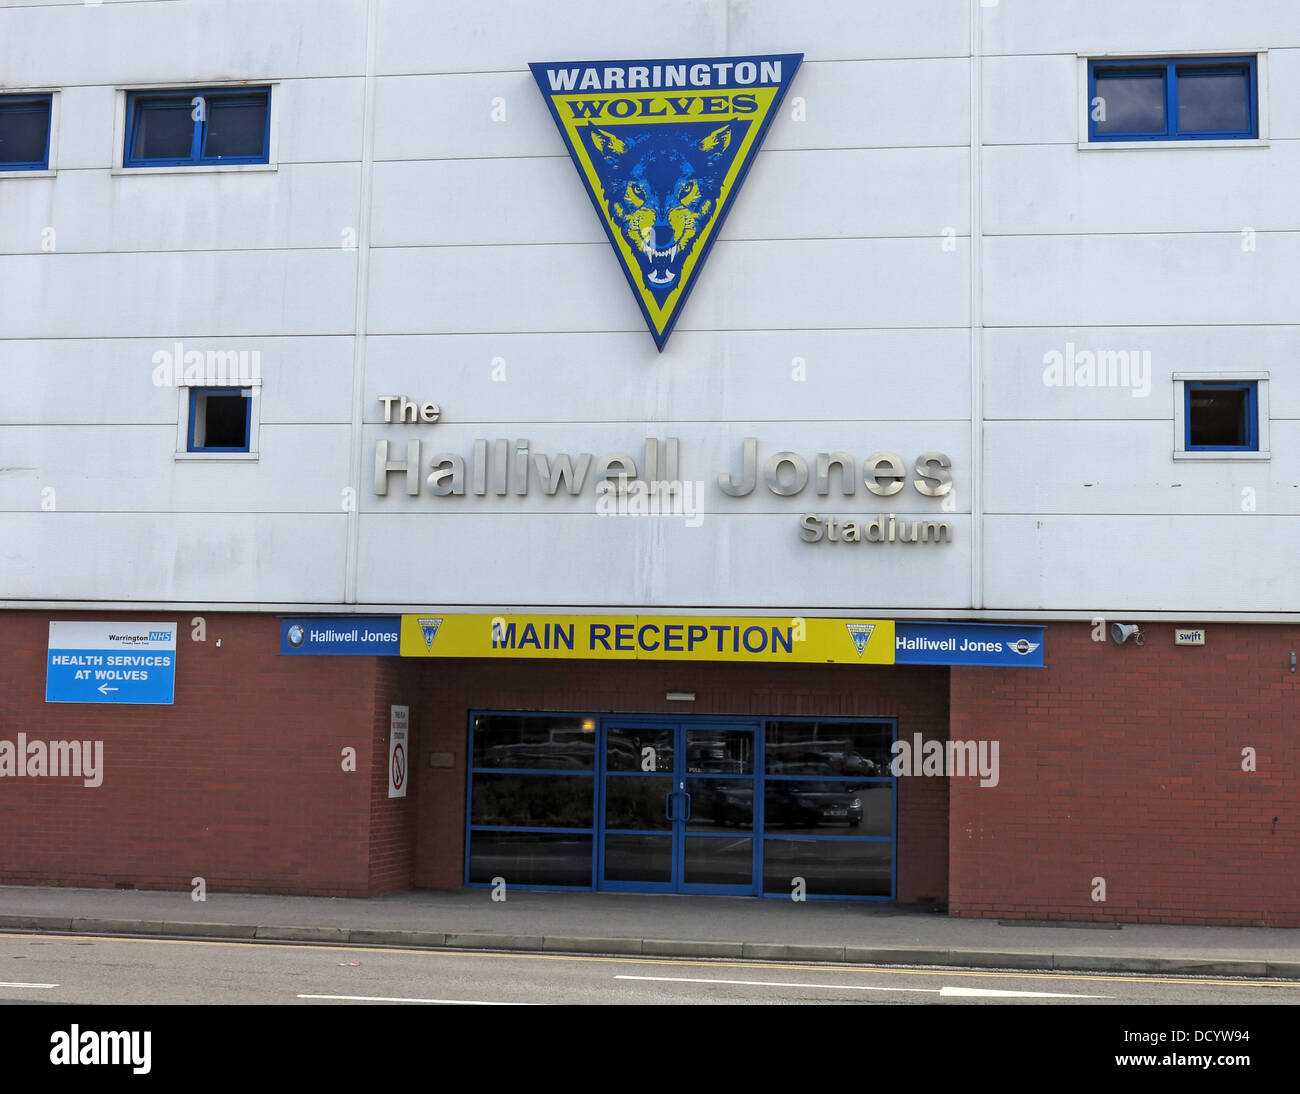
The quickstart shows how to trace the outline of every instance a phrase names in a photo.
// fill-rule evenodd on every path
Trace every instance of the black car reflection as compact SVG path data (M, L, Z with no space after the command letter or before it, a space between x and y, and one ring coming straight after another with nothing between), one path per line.
M724 785L715 785L709 789L709 813L714 823L722 826L733 825L744 827L753 826L753 795L752 784L745 783L732 786Z
M860 795L845 791L833 784L801 781L771 781L767 785L765 800L765 828L805 828L837 826L860 827L863 819L863 807ZM698 808L695 814L708 816L718 825L749 826L753 821L753 787L747 785L715 786L710 789L707 812Z
M856 794L844 791L831 784L799 781L776 781L768 783L765 800L765 827L822 827L842 824L851 827L858 827L862 824L863 810L861 798Z

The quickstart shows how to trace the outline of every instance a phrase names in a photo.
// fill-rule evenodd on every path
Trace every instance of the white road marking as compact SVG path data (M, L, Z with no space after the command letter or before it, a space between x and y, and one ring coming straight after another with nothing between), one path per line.
M0 982L0 988L22 988L45 989L59 988L59 984L46 983Z
M942 987L940 995L950 997L1017 997L1086 999L1113 998L1108 996L1022 991L953 987Z
M643 976L617 975L614 979L623 980L707 984L717 984L751 986L809 988L839 990L881 991L888 992L892 991L933 994L941 994L941 989L897 988L878 986L783 982L705 978L655 977Z
M846 990L937 994L943 997L987 997L1014 998L1018 997L1094 999L1111 997L1105 996L955 987L944 987L937 989L903 988L880 986L722 979L712 978L690 978L617 975L613 979L624 980L704 984Z
M377 997L342 995L298 994L296 998L341 1001L356 1001L396 1003L445 1004L472 1005L495 1005L506 1006L517 1004L501 1001L481 1001L458 999L416 998L388 997Z

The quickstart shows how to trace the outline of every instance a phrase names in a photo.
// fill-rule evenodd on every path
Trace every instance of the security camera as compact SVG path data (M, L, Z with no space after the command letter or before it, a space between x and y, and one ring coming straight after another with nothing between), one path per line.
M1133 638L1137 645L1144 645L1144 636L1138 625L1113 623L1111 627L1111 635L1114 642L1120 645L1124 644L1129 638Z

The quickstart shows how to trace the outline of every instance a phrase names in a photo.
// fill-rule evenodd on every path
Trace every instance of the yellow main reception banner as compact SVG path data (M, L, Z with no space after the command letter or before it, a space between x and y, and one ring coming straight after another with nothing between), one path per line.
M895 626L893 620L763 617L612 615L540 615L432 614L401 616L400 653L402 657L657 660L712 662L831 663L893 665L895 660Z

